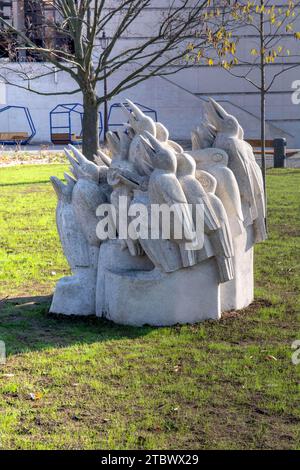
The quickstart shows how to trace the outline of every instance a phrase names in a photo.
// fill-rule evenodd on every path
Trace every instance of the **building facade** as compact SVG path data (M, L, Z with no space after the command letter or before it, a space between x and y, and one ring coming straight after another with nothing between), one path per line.
M230 112L236 115L245 129L246 138L259 138L260 130L260 95L258 90L244 79L234 77L226 70L217 65L203 63L169 76L152 78L125 92L125 96L116 96L109 105L119 102L127 97L157 111L159 120L167 125L173 138L183 140L189 139L191 129L201 121L203 103L211 96L222 104ZM6 104L27 106L30 110L37 129L35 142L50 142L49 112L59 103L82 103L81 94L69 95L54 95L75 89L75 85L68 75L54 70L52 64L43 64L38 57L33 57L1 41L1 51L0 67L8 66L17 73L25 68L38 70L45 66L54 72L31 82L30 87L42 92L54 92L53 97L34 94L26 89L2 84L1 98ZM300 97L297 91L300 87L300 70L297 66L300 60L300 42L296 42L292 30L278 33L278 44L284 44L285 49L291 51L288 60L291 69L278 76L267 96L267 138L285 137L290 147L300 147ZM30 29L34 40L41 45L72 49L72 45L68 39L62 35L53 35L53 30L49 30L41 24L41 7L51 21L59 21L50 1L32 2L25 0L12 0L0 2L0 13L7 19L11 21L16 28L24 30ZM119 48L125 48L137 41L150 36L159 16L170 6L170 0L153 1L144 13L133 26L119 41ZM249 27L236 33L239 37L238 46L242 55L257 48L258 40L257 33ZM10 113L3 123L0 114L0 131L23 131L25 124L22 116L17 113ZM278 59L267 67L267 75L269 80L286 66L286 59ZM108 83L109 87L122 78L122 69ZM248 70L245 66L238 64L234 71L241 75ZM294 31L300 31L300 21L297 15L293 20ZM285 8L287 3L280 0L273 0L277 8ZM101 82L98 93L103 93ZM115 122L123 118L115 116ZM107 36L111 34L108 27Z

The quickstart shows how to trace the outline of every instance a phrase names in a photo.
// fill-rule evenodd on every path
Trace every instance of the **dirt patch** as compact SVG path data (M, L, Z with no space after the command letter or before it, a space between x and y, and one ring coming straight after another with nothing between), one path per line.
M267 307L271 307L272 303L269 301L265 299L257 299L255 300L250 305L250 306L244 309L238 310L233 310L226 312L225 311L222 315L221 320L227 320L233 318L242 317L240 316L250 315L254 313L260 308Z

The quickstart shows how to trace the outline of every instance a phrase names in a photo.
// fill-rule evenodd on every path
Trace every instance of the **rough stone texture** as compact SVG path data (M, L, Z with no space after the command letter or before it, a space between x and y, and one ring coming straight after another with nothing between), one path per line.
M103 315L105 316L108 309L108 285L106 281L106 273L112 270L116 273L127 273L131 271L134 272L139 273L143 271L150 271L154 269L154 266L147 256L132 256L127 249L124 249L124 241L117 239L115 240L110 240L102 244L100 250L97 279L96 300L96 315L100 317ZM127 301L129 296L127 296L123 305L127 307ZM111 289L109 295L112 295Z
M105 317L117 323L139 326L147 324L158 326L172 325L178 323L194 323L209 319L219 319L221 314L220 301L220 290L218 280L216 261L212 258L190 268L182 269L172 273L164 273L156 269L150 271L125 269L126 263L115 271L105 266L120 266L120 247L112 241L108 241L100 248L99 268L101 283L101 293L104 297L104 302L100 297L97 290L98 309L101 305L100 312L103 308Z
M238 310L246 307L254 300L254 286L253 263L253 228L250 226L240 235L233 239L235 255L234 259L235 279L220 285L221 295L221 311Z
M64 277L58 281L55 291L50 309L50 313L70 315L79 315L86 316L95 314L96 282L97 269L89 268L78 268L77 272L72 276Z

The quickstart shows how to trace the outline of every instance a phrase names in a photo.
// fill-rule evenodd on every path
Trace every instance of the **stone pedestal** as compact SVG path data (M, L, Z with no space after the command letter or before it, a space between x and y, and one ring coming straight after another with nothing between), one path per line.
M152 262L145 256L131 256L127 249L122 249L123 242L118 239L112 240L106 242L101 245L99 258L96 291L96 315L100 317L105 316L108 310L108 286L106 279L106 273L110 271L117 273L125 273L129 271L134 271L138 272L143 271L150 271L154 269Z
M253 302L254 296L253 249L253 227L249 226L242 234L233 239L234 249L235 254L234 259L235 278L233 280L220 285L221 297L221 308L222 312L226 311L243 309Z
M73 276L64 277L59 280L56 286L52 302L50 309L50 313L69 315L77 315L86 316L95 314L96 279L97 274L97 270L93 268L78 268Z
M104 243L100 250L97 289L97 316L102 315L118 324L141 326L146 324L158 326L199 322L208 319L219 319L221 313L220 290L218 282L218 275L215 260L209 259L193 267L184 269L171 273L164 273L151 267L147 258L135 258L120 250L120 243L116 240Z

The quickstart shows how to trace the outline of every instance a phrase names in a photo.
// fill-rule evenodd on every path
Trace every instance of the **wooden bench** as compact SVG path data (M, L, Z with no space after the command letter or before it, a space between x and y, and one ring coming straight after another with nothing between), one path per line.
M27 132L0 132L0 141L5 142L13 142L11 143L21 142L28 139L29 135Z
M51 140L53 144L58 144L62 145L64 144L68 144L72 142L81 142L82 138L83 137L78 136L75 134L74 133L70 135L69 133L54 133L52 134L51 135Z
M260 156L262 152L261 147L261 140L259 139L246 139L247 142L253 147L255 155L256 154ZM274 156L274 140L266 140L265 143L265 147L266 147L265 151L265 155L268 156ZM300 153L300 149L286 149L285 156L287 157L291 157L297 154L298 153Z

